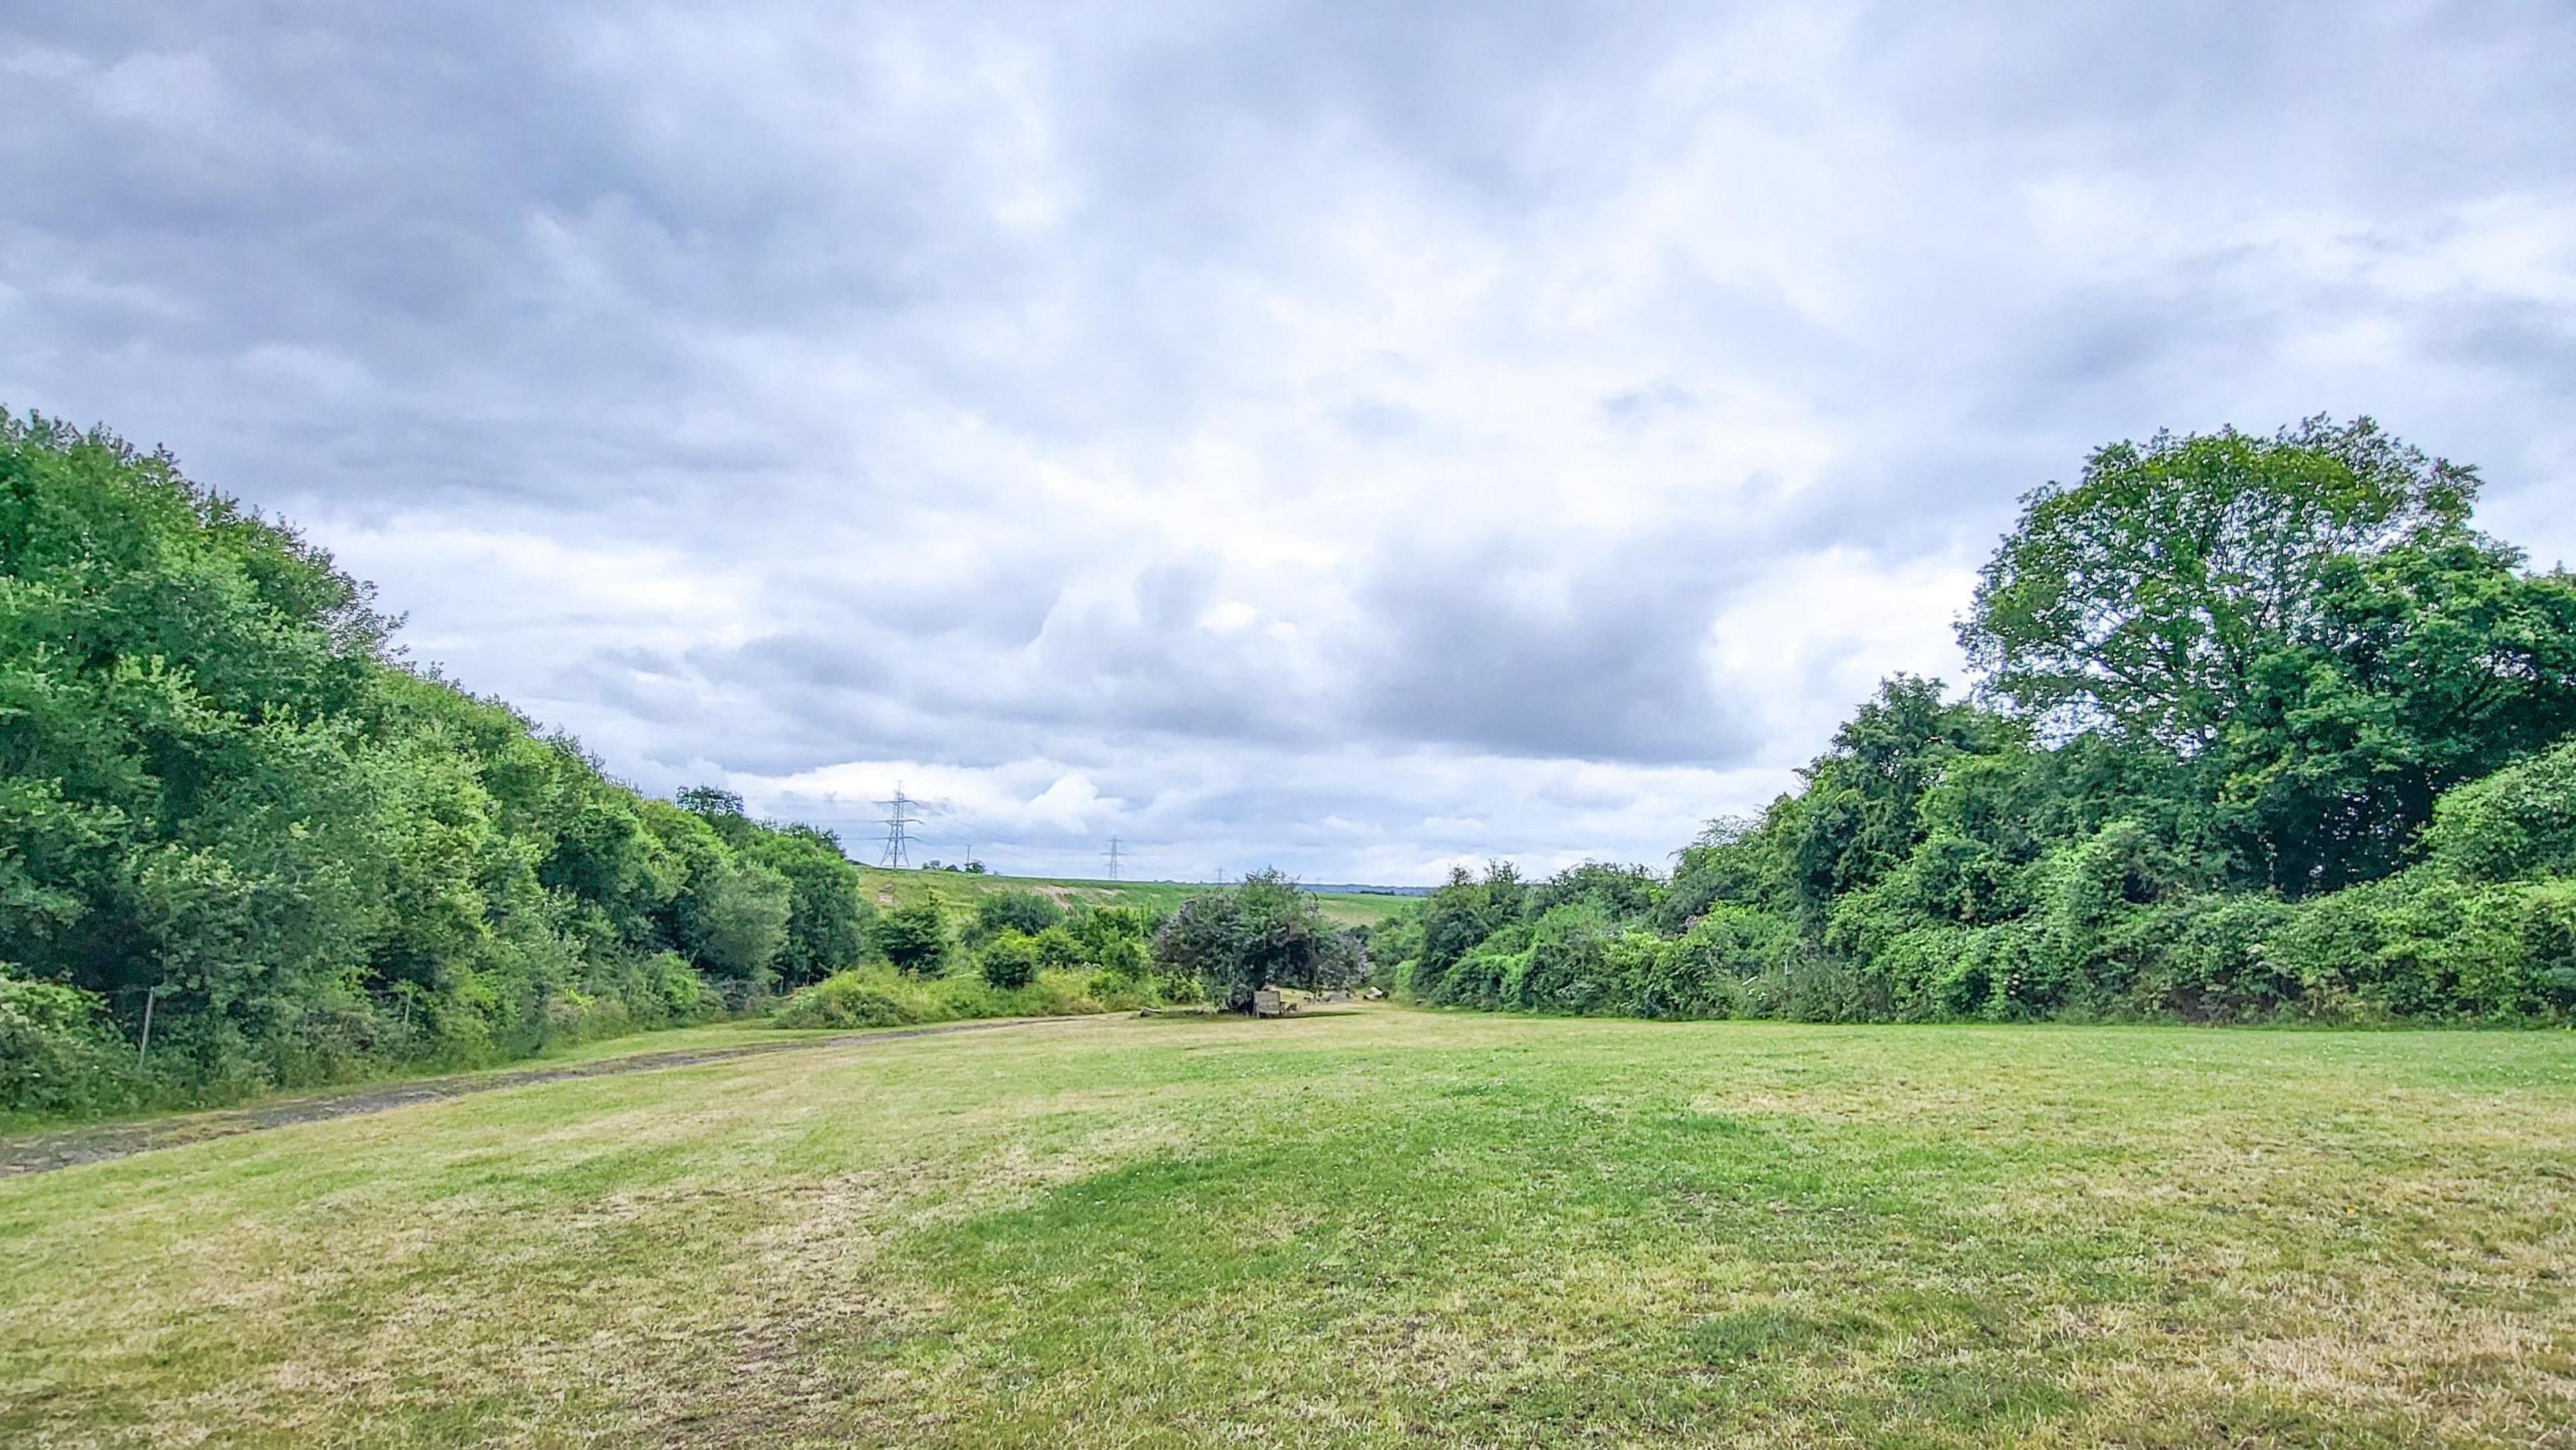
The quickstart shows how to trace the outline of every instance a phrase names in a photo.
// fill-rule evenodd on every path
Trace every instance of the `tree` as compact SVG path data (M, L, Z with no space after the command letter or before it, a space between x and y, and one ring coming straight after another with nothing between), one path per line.
M692 945L700 964L722 975L746 982L762 980L786 942L791 905L787 880L777 872L756 862L726 864L698 888Z
M747 836L743 850L786 880L790 910L776 967L782 979L791 986L819 980L857 961L865 947L865 929L873 910L861 896L858 872L843 854L835 834L800 824L761 827Z
M1644 865L1619 866L1603 862L1589 861L1564 869L1532 891L1528 908L1534 915L1577 901L1597 904L1612 917L1622 919L1650 915L1661 900L1664 884Z
M2259 663L2315 623L2330 577L2343 561L2461 526L2478 488L2474 470L2429 457L2386 435L2367 417L2340 426L2320 417L2266 440L2230 430L2108 445L2090 456L2077 486L2051 483L2025 496L2022 516L1984 571L1960 639L1990 693L2034 717L2053 717L2074 725L2097 721L2187 752L2207 749L2256 692Z
M682 808L706 820L731 839L730 832L739 824L747 821L743 799L739 794L711 786L701 785L681 789L675 796L676 803Z
M1924 837L1919 807L1926 791L1956 757L1993 752L2009 743L2016 734L2006 722L1971 705L1947 703L1941 681L1900 674L1883 681L1876 698L1864 704L1834 736L1830 749L1805 769L1808 788L1794 808L1785 841L1795 882L1811 906L1879 880L1905 860Z
M936 900L922 900L893 908L879 915L869 929L869 941L898 971L915 976L937 975L944 965L950 948L944 916Z
M1247 875L1239 885L1191 896L1163 925L1155 937L1155 956L1167 971L1198 978L1209 998L1225 1010L1250 1011L1255 993L1265 987L1316 989L1350 984L1366 973L1365 953L1324 918L1319 904L1281 872L1268 870Z
M1423 942L1415 973L1416 988L1431 996L1435 983L1480 942L1521 917L1528 892L1511 862L1491 861L1481 882L1461 867L1453 867L1446 883L1427 898L1419 913Z
M1053 970L1065 970L1089 962L1100 965L1107 965L1104 956L1088 954L1082 942L1061 923L1046 928L1031 939L1038 966Z
M2221 817L2251 880L2296 897L2334 890L2398 871L2443 791L2499 770L2576 730L2576 581L2563 574L2524 575L2519 552L2461 528L2368 555L2344 558L2324 571L2315 621L2255 661L2252 696L2228 723L2214 754L2222 762Z

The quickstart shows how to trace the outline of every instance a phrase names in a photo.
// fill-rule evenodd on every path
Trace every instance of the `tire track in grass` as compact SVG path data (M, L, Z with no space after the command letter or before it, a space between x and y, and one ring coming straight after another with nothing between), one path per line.
M1082 1016L1034 1017L962 1022L774 1042L634 1054L548 1068L532 1068L430 1078L273 1102L259 1106L43 1132L0 1142L0 1179L112 1160L157 1149L305 1123L373 1113L484 1092L553 1082L690 1066L782 1052L848 1048L905 1039L1100 1019L1130 1014L1106 1013Z

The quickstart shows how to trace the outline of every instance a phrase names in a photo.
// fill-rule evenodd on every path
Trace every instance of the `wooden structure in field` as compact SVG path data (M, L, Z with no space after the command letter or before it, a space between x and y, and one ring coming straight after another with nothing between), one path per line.
M1255 1017L1274 1017L1286 1015L1294 1009L1277 988L1264 988L1256 991L1253 998L1253 1009Z

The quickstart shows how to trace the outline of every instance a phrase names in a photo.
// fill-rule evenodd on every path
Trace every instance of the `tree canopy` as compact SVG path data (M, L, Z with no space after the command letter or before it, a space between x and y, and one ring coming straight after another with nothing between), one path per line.
M108 434L0 413L0 998L21 1052L63 1053L137 1035L148 1002L156 1018L152 1055L139 1071L49 1075L0 1107L92 1105L307 1082L396 1061L478 1061L532 1050L548 1040L701 1016L855 960L868 910L832 837L745 818L739 798L709 787L657 802L609 778L573 741L399 659L370 592L299 535L189 481L167 455L141 453Z
M2520 814L2554 819L2576 721L2576 582L2470 527L2476 472L2404 445L2369 421L2312 420L2267 438L2220 430L2097 449L2075 485L2036 489L1986 569L1959 635L1981 677L1964 698L1927 678L1891 677L1804 771L1802 786L1754 818L1714 822L1665 879L1589 863L1532 888L1505 864L1476 879L1461 872L1376 945L1391 982L1435 1003L1652 1015L1774 1014L1844 1018L2036 1015L2566 1017L2576 1006L2576 894L2564 867L2490 880L2454 863L2522 857Z
M2478 489L2474 470L2427 456L2389 437L2367 417L2341 426L2319 417L2267 440L2227 430L2110 444L2091 455L2076 486L2048 484L2026 495L2020 521L1985 568L1960 639L1990 693L2031 717L2063 713L2071 724L2104 722L2178 749L2206 748L2255 695L2262 661L2318 626L2332 581L2352 563L2397 546L2457 535Z
M1322 989L1357 982L1366 969L1366 952L1356 937L1330 924L1315 899L1281 873L1271 870L1252 873L1235 886L1188 897L1168 918L1154 939L1154 956L1168 972L1197 979L1209 1000L1228 1011L1250 1011L1255 993L1264 988Z

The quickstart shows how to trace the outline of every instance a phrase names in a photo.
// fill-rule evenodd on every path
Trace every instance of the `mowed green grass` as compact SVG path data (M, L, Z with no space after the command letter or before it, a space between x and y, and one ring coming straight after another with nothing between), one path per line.
M1087 1019L516 1089L0 1182L0 1442L15 1445L1856 1445L2568 1445L2576 1413L2576 1036L2061 1028L1853 1028L1532 1020L1374 1008L1273 1022Z

